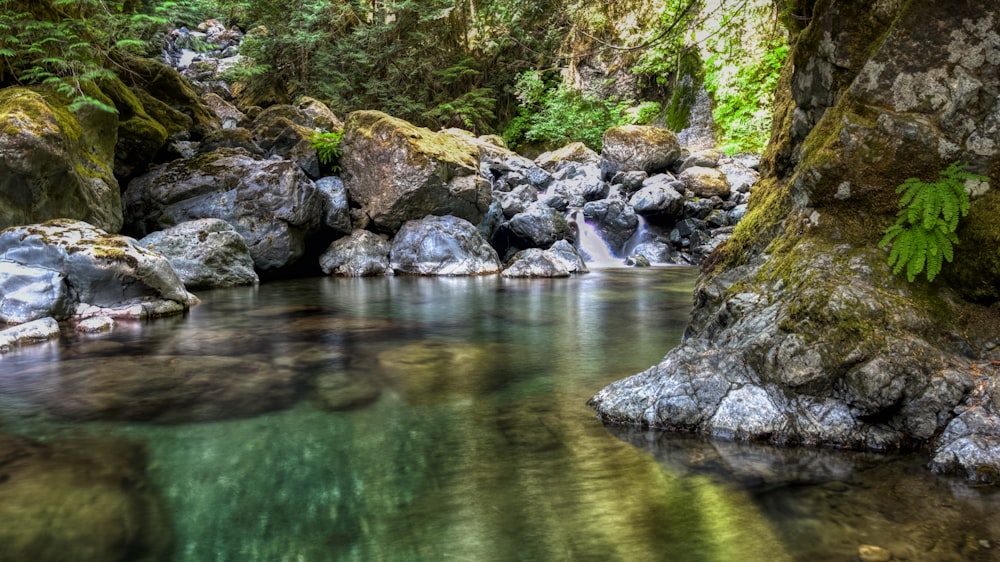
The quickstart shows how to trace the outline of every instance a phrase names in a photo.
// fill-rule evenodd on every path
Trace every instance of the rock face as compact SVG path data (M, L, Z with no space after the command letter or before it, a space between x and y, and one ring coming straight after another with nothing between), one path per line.
M990 177L988 192L1000 182L1000 144L995 143L1000 103L1000 13L995 3L984 0L947 4L921 0L902 5L819 3L798 36L780 85L774 137L761 165L763 178L732 238L713 255L697 286L692 320L681 345L650 370L606 387L591 400L602 420L705 433L724 438L865 449L930 448L934 469L988 481L1000 481L1000 449L997 445L1000 409L990 390L990 374L975 363L997 360L997 312L960 298L965 286L919 280L912 284L892 275L878 241L898 209L895 188L910 176L930 181L952 161L969 162L971 171ZM957 245L955 260L988 261L993 245ZM975 209L988 207L989 196L973 201L967 230L996 219Z
M473 275L495 273L501 271L501 264L496 252L472 224L465 220L450 216L428 216L422 219L408 222L398 232L392 243L390 259L392 269L398 273L422 275Z
M126 221L130 230L141 237L186 221L207 218L216 218L228 222L244 238L257 268L264 271L280 269L296 262L304 254L306 238L319 228L323 210L323 202L316 187L295 162L287 160L258 160L242 149L219 149L213 152L163 165L131 182L124 195Z
M648 126L626 125L608 129L604 135L601 156L601 168L607 178L621 171L639 170L654 173L666 170L680 155L680 146L674 133L666 129Z
M131 443L100 439L66 439L42 443L19 437L0 434L0 457L3 461L3 477L0 483L0 517L6 522L0 529L0 544L4 544L3 560L65 561L69 552L73 560L92 562L112 560L131 560L147 562L169 559L173 543L171 525L163 501L152 492L145 473L146 461L143 448Z
M7 88L0 91L0 228L34 223L56 218L72 218L86 221L112 232L120 231L122 224L120 190L113 172L118 119L112 113L88 110L74 114L65 106L51 101L42 93L26 88Z
M200 219L183 223L162 231L155 232L138 241L139 245L161 254L168 259L187 288L228 287L257 284L259 280L254 268L254 263L244 239L227 223L219 219Z
M80 221L56 220L41 224L9 228L0 233L0 296L0 322L21 323L50 316L61 320L73 316L114 316L140 318L182 312L196 300L186 289L166 258L143 248L132 238L111 234Z
M341 162L344 182L351 200L360 206L377 228L392 233L407 221L421 218L427 215L451 215L478 224L490 207L491 195L489 183L479 174L479 149L473 144L453 135L435 133L379 112L360 111L349 115L343 132Z

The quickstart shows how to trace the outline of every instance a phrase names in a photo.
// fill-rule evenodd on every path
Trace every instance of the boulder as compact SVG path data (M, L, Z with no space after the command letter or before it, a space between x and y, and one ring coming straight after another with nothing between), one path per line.
M323 130L328 132L339 131L343 129L344 125L343 123L326 104L312 97L304 96L300 98L296 107L307 117L309 126L315 129Z
M152 233L137 242L142 246L167 258L187 288L204 288L227 287L257 284L259 280L254 268L254 262L244 240L231 225L220 219L208 218L185 222L173 227Z
M157 60L116 54L112 56L114 61L123 71L118 73L121 78L136 94L148 114L159 123L165 127L168 134L185 133L190 132L197 138L202 138L221 126L218 118L193 89L188 81L174 69Z
M619 171L635 171L640 170L652 174L664 171L680 156L681 150L675 134L669 130L652 126L624 125L608 129L604 134L601 156L601 170L608 179Z
M234 105L227 101L217 94L213 93L207 93L202 95L202 99L208 107L219 120L223 129L234 128L247 116Z
M678 179L684 183L688 190L692 191L697 197L710 197L717 196L724 199L729 197L730 193L730 186L726 175L720 170L716 168L710 168L698 166L694 166L684 170L679 174Z
M673 217L678 215L683 208L683 196L667 183L653 182L635 192L629 200L629 204L637 214L645 216L664 217Z
M325 274L350 277L375 276L393 275L389 258L392 247L385 237L365 230L355 230L350 236L339 239L333 242L320 258L320 266Z
M265 153L256 143L251 133L248 129L241 127L219 129L208 134L197 146L196 153L202 154L212 152L218 149L223 148L235 149L238 148L243 149L255 156L264 157ZM182 154L182 156L189 157L193 157L194 153L186 156Z
M428 216L422 219L406 222L393 239L390 256L391 267L396 273L423 275L474 275L495 273L500 271L502 267L496 252L468 220L450 216Z
M499 203L504 217L508 219L523 211L532 203L538 200L538 194L534 187L527 185L521 185L508 192L494 192L495 201Z
M182 312L197 300L186 289L167 259L142 247L132 238L108 233L84 222L67 220L55 220L40 224L9 228L0 233L0 269L8 273L0 279L0 322L19 323L50 316L60 319L76 316L109 316L141 318Z
M611 190L609 184L603 180L598 166L594 164L582 164L569 162L559 168L557 172L553 174L553 180L546 192L561 195L567 199L572 207L579 207L587 202L606 198Z
M154 119L147 111L138 96L117 77L112 79L107 79L100 82L101 93L105 95L117 111L118 123L114 157L114 173L120 182L125 182L138 173L144 172L148 163L154 161L167 142L168 133L165 127Z
M575 142L554 151L545 152L537 157L534 161L537 166L550 173L557 171L564 163L569 162L584 164L599 164L602 158L594 151L581 142Z
M8 328L0 330L0 353L5 353L23 345L44 342L59 337L61 332L58 323L54 318L46 317Z
M242 149L220 149L190 159L171 162L131 181L124 194L125 212L129 229L140 237L183 222L204 218L218 218L230 223L246 242L258 271L278 270L294 263L305 253L305 239L319 228L323 202L315 185L294 161L282 160L258 160Z
M569 223L561 213L539 202L528 204L526 210L517 214L506 223L503 228L522 242L525 247L547 248L551 246L558 240L566 240L572 242L576 240L576 233Z
M582 257L572 245L564 240L559 240L548 250L532 248L518 252L503 271L501 276L508 277L540 277L544 278L559 277L565 277L575 273L585 273L589 271Z
M146 453L141 445L119 440L92 438L62 439L40 442L21 437L0 434L0 457L3 461L3 476L0 480L0 518L6 523L0 527L0 543L3 547L2 559L52 562L70 559L81 562L95 562L113 560L134 560L138 562L153 562L170 558L173 545L172 525L163 499L157 496L146 474Z
M121 200L119 185L114 175L114 167L118 121L113 113L89 109L74 113L69 111L67 106L56 101L57 97L27 88L13 87L0 90L0 228L35 223L58 218L81 219L114 233L122 228Z
M406 222L429 215L451 215L478 225L489 208L491 200L490 184L479 174L479 151L476 146L453 135L435 133L376 111L359 111L350 114L344 129L341 162L344 180L350 199L362 208L377 229L393 232Z

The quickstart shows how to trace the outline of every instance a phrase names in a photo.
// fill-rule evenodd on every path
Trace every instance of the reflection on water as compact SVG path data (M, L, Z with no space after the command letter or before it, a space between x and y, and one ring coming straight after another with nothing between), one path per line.
M606 383L649 367L679 340L688 315L694 271L686 269L607 270L559 281L480 278L313 279L202 293L203 303L185 317L122 325L113 334L96 337L66 333L62 341L0 357L0 429L52 443L53 447L120 440L144 445L149 487L162 495L174 539L168 559L188 561L461 560L643 560L710 561L849 560L866 543L881 545L910 560L987 560L998 551L997 496L959 481L931 478L912 458L759 448L601 426L584 402ZM0 514L11 496L0 474ZM136 550L162 541L144 540L124 558L138 559Z

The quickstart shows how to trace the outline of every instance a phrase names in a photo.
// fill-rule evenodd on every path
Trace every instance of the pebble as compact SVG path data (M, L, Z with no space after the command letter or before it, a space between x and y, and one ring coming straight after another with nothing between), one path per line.
M862 562L888 562L892 557L891 552L887 549L872 545L861 545L858 549L858 559Z

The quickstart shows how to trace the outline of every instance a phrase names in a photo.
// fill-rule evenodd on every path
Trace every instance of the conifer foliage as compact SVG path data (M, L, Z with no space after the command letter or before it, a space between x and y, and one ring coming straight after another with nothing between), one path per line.
M908 281L913 282L918 274L925 271L927 280L932 281L940 272L945 261L952 262L954 254L954 245L959 243L956 231L960 218L967 215L969 207L969 197L965 189L965 181L970 180L986 181L985 177L964 171L968 165L955 162L939 173L938 181L928 183L916 178L908 178L895 190L902 195L896 223L886 229L879 245L882 249L891 245L888 262L897 276L905 270Z

